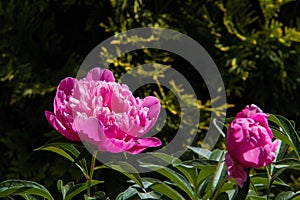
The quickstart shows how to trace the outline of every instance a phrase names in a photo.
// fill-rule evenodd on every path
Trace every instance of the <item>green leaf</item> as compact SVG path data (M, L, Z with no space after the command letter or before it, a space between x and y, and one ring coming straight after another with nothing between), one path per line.
M126 191L120 193L116 198L116 200L124 200L129 199L133 197L138 194L138 192L135 188L129 187L129 188L125 190Z
M211 156L212 152L206 149L202 148L194 147L190 147L189 145L188 149L192 150L194 153L199 154L197 155L201 158L203 158L203 157L207 159Z
M220 184L226 176L227 172L225 162L221 162L217 165L215 173L213 177L212 185L211 186L213 191L220 186Z
M161 195L164 195L171 198L172 199L184 199L181 195L180 193L179 193L171 187L169 186L165 183L157 179L153 178L145 177L147 178L142 178L144 189L142 189L146 192L139 192L139 190L135 189L136 188L141 188L136 184L134 185L130 187L130 188L134 188L134 192L133 193L138 195L140 198L138 199L161 199ZM145 191L148 190L155 190L153 191L147 192ZM120 198L117 200L125 199L127 199L122 196L124 198ZM125 192L129 189L129 188L128 188ZM132 197L132 195L129 196ZM161 184L160 186L158 185Z
M296 153L299 159L300 157L300 138L298 134L295 130L293 124L287 119L279 115L270 115L268 119L276 124L281 128L283 133L287 136L288 136L289 140L292 144L293 145L290 145Z
M1 200L15 200L11 197L8 196L6 197L1 198Z
M83 163L81 164L86 165L86 160L84 159L90 155L90 152L85 148L81 150L79 155L77 156L76 157L74 161L73 160L73 164L78 163ZM76 153L77 155L77 152Z
M88 169L87 165L86 160L81 158L81 154L82 155L76 148L73 144L69 143L51 143L47 144L44 144L46 145L34 150L44 150L53 152L58 154L64 157L69 160L73 163L81 170L85 177L88 177ZM80 159L77 163L78 158L80 158Z
M216 199L217 200L229 200L228 194L225 192L221 193L220 193Z
M300 196L300 192L298 192L298 194L294 192L290 191L286 191L288 192L282 192L276 196L275 200L289 200L294 198L298 196Z
M197 169L192 167L193 168L189 168L179 165L175 167L177 168L175 169L178 169L187 179L191 184L193 188L194 187L196 186L197 173Z
M45 198L40 196L32 195L24 194L26 195L20 195L26 200L45 200Z
M142 199L148 200L153 199L153 200L156 199L161 199L162 194L161 196L161 194L154 191L150 191L150 192L143 193L139 192L138 194L141 200Z
M87 181L84 183L77 184L70 188L67 192L64 200L70 200L74 197L88 188L88 181ZM103 183L103 181L93 180L92 179L90 185L91 187L101 183Z
M290 199L291 200L299 200L300 195L300 191L296 192Z
M197 178L196 185L196 191L198 191L200 186L204 180L206 180L208 177L213 175L215 171L215 167L213 168L205 168L201 169L201 170Z
M226 165L224 161L220 161L217 166L215 172L213 176L213 179L211 183L212 196L211 197L217 193L222 189L220 188L218 188L223 186L224 181L226 181L227 170ZM220 158L220 160L223 160L225 156L225 152L222 152L222 154Z
M256 196L250 195L249 194L245 200L266 200L266 198L264 197Z
M159 165L149 164L144 164L140 166L146 167L153 170L170 179L175 185L176 186L186 193L191 199L194 199L194 192L192 189L190 184L186 178L177 172L169 168L160 166Z
M210 157L209 156L209 160L210 160L219 161L217 162L224 160L224 155L225 151L224 150L216 149L212 152L212 153Z
M90 197L85 194L84 195L84 200L97 200L97 198L95 197Z
M166 184L162 182L157 182L150 186L152 189L168 197L173 200L184 200L184 198L175 190Z
M252 184L256 187L266 188L268 185L269 181L266 174L256 174L258 175L253 175L251 178L251 180ZM290 186L283 181L277 177L277 178L272 177L272 184L274 185L276 185L288 187Z
M23 180L7 180L0 183L0 197L5 197L13 195L26 195L28 194L33 195L37 195L45 198L49 200L54 200L49 191L43 186L35 182Z
M110 167L115 170L123 174L128 177L128 178L132 180L142 188L144 187L140 176L138 172L133 166L126 162L122 162L120 161L115 165L111 165ZM132 173L133 172L135 173Z
M167 154L161 153L152 153L152 152L148 154L152 155L153 155L153 156L162 160L169 164L174 164L179 163L182 161L176 157L171 156Z
M65 185L63 185L63 181L62 180L58 180L57 183L58 192L59 190L62 194L64 200L65 198L65 197L70 188L74 186L75 185L74 182L70 182Z
M93 196L97 198L96 199L100 200L107 199L107 196L105 192L103 191L98 191L94 193Z
M174 166L179 164L183 162L178 158L164 153L160 153L154 152L155 153L149 152L151 153L147 153L147 156L137 161L141 164L152 164L164 166L170 165L170 164Z
M293 146L293 144L289 137L284 133L277 128L270 126L273 133L273 136L278 139L282 141L286 144L290 146Z
M208 160L198 159L194 159L196 160L185 161L180 164L182 166L189 167L193 167L201 169L209 167L216 169L214 168L217 166L218 162L213 160Z
M284 172L286 168L278 168L280 169L276 169L272 170L274 171L272 176L272 180L273 180L279 176L280 174Z
M300 170L300 160L298 159L288 158L284 158L286 159L283 159L279 161L273 163L273 164L277 169L286 168L298 170Z
M198 192L200 198L201 196L201 199L205 200L209 200L212 194L212 190L210 186L213 178L213 176L209 176L200 186Z
M278 144L276 155L275 161L278 161L284 158L285 155L288 148L288 145L280 140L279 139Z

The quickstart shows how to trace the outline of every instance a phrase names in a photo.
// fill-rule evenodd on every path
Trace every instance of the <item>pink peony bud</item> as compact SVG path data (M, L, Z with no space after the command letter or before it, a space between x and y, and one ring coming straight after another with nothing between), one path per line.
M160 101L155 97L148 96L145 99L135 98L127 86L116 83L112 72L106 69L94 68L88 72L85 78L78 80L74 78L67 78L61 81L57 89L54 104L54 113L47 111L45 113L46 117L51 125L64 136L69 139L74 141L78 141L82 140L94 145L101 151L106 151L115 153L124 152L128 152L132 154L137 154L149 147L156 147L161 145L161 141L157 138L153 137L149 138L142 138L155 124L160 111Z
M268 125L268 120L267 122L268 115L262 112L257 106L252 104L250 107L248 106L236 115L236 117L230 124L227 133L226 140L226 144L228 151L225 157L225 160L228 170L229 179L234 178L239 186L242 187L247 178L247 174L244 168L257 168L264 167L270 164L275 159L276 155L276 149L278 144L278 140L272 141L273 135L271 130Z

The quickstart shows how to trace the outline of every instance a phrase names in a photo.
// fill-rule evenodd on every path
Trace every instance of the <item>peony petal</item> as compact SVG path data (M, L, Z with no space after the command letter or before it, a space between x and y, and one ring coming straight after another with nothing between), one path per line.
M143 136L145 134L150 131L150 130L155 124L158 118L160 112L161 106L159 99L156 99L158 98L151 96L149 96L145 98L143 103L142 105L143 107L147 107L149 108L147 116L148 119L145 122L145 126L146 128L143 133L140 133L139 136Z
M85 80L90 81L102 81L111 82L115 82L115 79L112 72L111 71L107 69L103 69L103 70L99 68L94 68L90 70L87 74L85 78Z
M109 152L114 153L118 153L128 151L126 150L130 149L136 145L136 142L134 140L124 141L126 140L121 140L114 138L108 138L105 143L103 143L104 148Z
M273 138L273 134L271 129L269 127L267 117L268 119L268 115L264 113L258 113L251 117L253 119L257 122L259 123L259 125L264 127L267 131L269 137L272 138Z
M160 112L160 107L161 109L160 101L155 97L149 96L145 98L143 103L143 107L148 107L149 109L148 115L150 119L157 119Z
M257 106L255 104L251 104L251 106L249 106L247 105L243 110L238 113L237 112L236 118L247 118L251 116L256 114L257 113L263 113L261 109Z
M111 82L115 82L115 79L112 72L110 70L106 69L102 70L102 75L101 73L100 80L102 81Z
M123 92L121 86L116 86L114 89L113 93L111 97L111 106L112 110L116 113L123 113L123 112L127 113L129 112L130 104L129 106L128 96L129 96L133 95L128 91L124 91L128 89L123 89Z
M138 143L132 148L126 151L132 154L137 154L143 151L149 147L157 147L161 145L162 143L159 139L155 137L150 137L152 138L146 138L138 139Z
M235 163L232 159L229 153L226 153L225 158L225 162L227 166L228 172L228 180L231 180L229 179L234 178L236 182L239 186L239 187L243 187L244 182L247 180L247 173L241 165Z
M86 141L92 144L96 144L100 142L102 142L103 134L104 129L101 122L98 119L94 118L88 118L88 117L81 114L79 114L75 119L73 124L75 131L76 129L80 137L83 141Z
M62 105L66 102L64 101L68 101L70 95L72 95L75 82L76 82L76 79L68 77L68 78L63 79L59 84L57 90L56 95L54 101L54 112L55 114L57 110L60 109L61 105Z
M264 151L263 147L257 147L255 148L250 150L244 153L242 159L244 160L240 162L246 167L252 167L257 168L262 166L260 160L265 160Z
M80 139L78 135L71 130L69 130L64 126L62 122L58 120L56 116L51 112L47 111L45 111L45 115L48 121L53 127L54 129L60 133L65 137L73 141L80 141Z

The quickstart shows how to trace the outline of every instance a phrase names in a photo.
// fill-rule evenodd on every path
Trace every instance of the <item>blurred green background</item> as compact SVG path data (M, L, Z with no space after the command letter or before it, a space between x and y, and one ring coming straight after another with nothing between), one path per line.
M279 114L295 121L297 130L300 130L300 12L300 1L280 0L164 0L126 0L122 1L112 0L108 1L86 0L0 0L0 153L0 181L10 178L26 179L40 182L55 192L56 182L59 178L65 181L83 179L75 168L62 158L48 152L32 151L48 140L58 135L47 122L44 116L44 110L51 110L56 88L60 80L68 76L75 77L82 60L99 43L116 33L130 29L150 26L168 28L179 31L193 38L207 50L219 68L225 83L228 103L235 105L227 111L227 116L232 116L248 104L254 103L261 107L265 112ZM117 76L138 64L152 62L170 65L188 77L203 105L203 110L208 111L210 99L204 83L198 76L194 76L193 69L187 62L177 56L166 52L151 50L143 50L125 56L110 66ZM111 196L115 196L126 187L126 178L116 172L104 169L99 176L101 180L105 179L106 183L100 186ZM298 190L300 186L300 177L291 173L287 175L294 189ZM164 130L164 135L172 134L172 128ZM206 119L204 119L200 129L205 130ZM171 114L175 114L170 107ZM150 90L145 94L151 94Z

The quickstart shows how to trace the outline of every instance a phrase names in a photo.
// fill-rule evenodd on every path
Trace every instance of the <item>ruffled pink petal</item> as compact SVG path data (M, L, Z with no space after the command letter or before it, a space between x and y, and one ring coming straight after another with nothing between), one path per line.
M115 82L112 72L106 69L94 68L88 72L85 78L79 80L72 78L67 78L61 81L57 89L56 96L54 102L54 114L47 111L45 114L50 124L59 132L64 136L71 140L82 140L97 146L99 150L112 152L116 153L129 151L127 152L137 153L142 151L148 147L161 145L161 143L157 138L153 139L138 139L143 135L149 131L153 126L157 119L160 109L160 104L158 99L154 97L147 97L144 99L135 98L126 85L121 85Z
M145 98L143 103L143 107L147 107L149 108L147 116L148 120L146 125L146 129L144 131L140 136L143 136L145 134L150 131L150 130L155 124L158 118L160 112L161 106L160 101L155 97L149 96Z
M73 124L73 128L77 131L80 137L83 141L86 141L92 144L96 144L103 141L103 126L99 120L95 118L89 118L83 115L78 115L75 119Z
M126 151L132 154L137 154L143 151L149 147L157 147L161 145L162 143L159 139L155 137L150 137L152 138L146 138L138 139L138 143L132 148Z
M115 117L117 123L120 129L120 130L129 135L133 137L139 137L139 133L143 128L143 127L139 125L137 117L134 120L134 116L130 116L126 113L118 113Z
M55 114L57 110L60 109L61 105L63 105L67 99L68 102L68 100L70 95L72 95L73 91L74 85L77 80L73 78L68 77L64 79L59 83L56 94L54 101L54 112Z
M236 118L247 118L251 116L256 114L257 113L262 113L262 111L259 107L254 104L250 104L252 105L250 106L247 105L243 110L238 113L237 112Z
M271 151L275 153L277 152L278 143L279 141L277 139L272 142L273 146L272 144L272 150Z
M264 151L263 147L257 147L243 153L242 158L243 160L241 161L243 165L244 166L257 168L260 167L261 163L261 160L264 160Z
M245 136L244 130L248 128L246 127L242 127L244 126L248 123L247 119L241 118L239 119L235 119L229 126L226 138L226 144L228 151L231 155L235 155L233 159L237 160L236 159L240 158L241 148L247 148L247 145L244 144Z
M85 78L85 80L92 81L90 80L97 81L102 81L111 82L115 82L115 79L112 72L111 71L107 69L94 68L90 70L87 74Z
M68 130L64 124L63 126L63 122L59 121L55 115L51 112L47 111L45 111L45 115L48 121L54 128L54 129L60 133L65 137L73 141L80 141L80 139L78 135L71 130Z
M236 182L239 186L239 187L243 187L244 182L247 180L247 173L241 165L237 164L234 162L229 154L230 153L226 153L225 157L225 161L227 166L228 174L228 180L231 180L229 179L234 178Z
M107 138L106 142L101 144L103 145L103 147L109 152L114 153L118 153L127 151L132 148L136 145L136 141L132 140L132 139L128 141L129 140L122 140L115 138Z
M161 108L160 101L155 97L151 96L147 96L144 100L143 105L143 107L148 107L149 109L148 115L150 119L156 119L158 116L160 112L160 106Z
M277 150L278 144L278 140L276 140L274 141L271 143L266 145L268 145L268 148L264 148L270 150L267 153L266 158L264 164L264 166L266 166L272 163L272 162L276 157Z
M130 91L129 90L120 88L121 87L116 86L111 96L111 106L112 110L116 113L121 113L123 112L128 113L129 111L130 106L129 101L129 97L132 95Z

